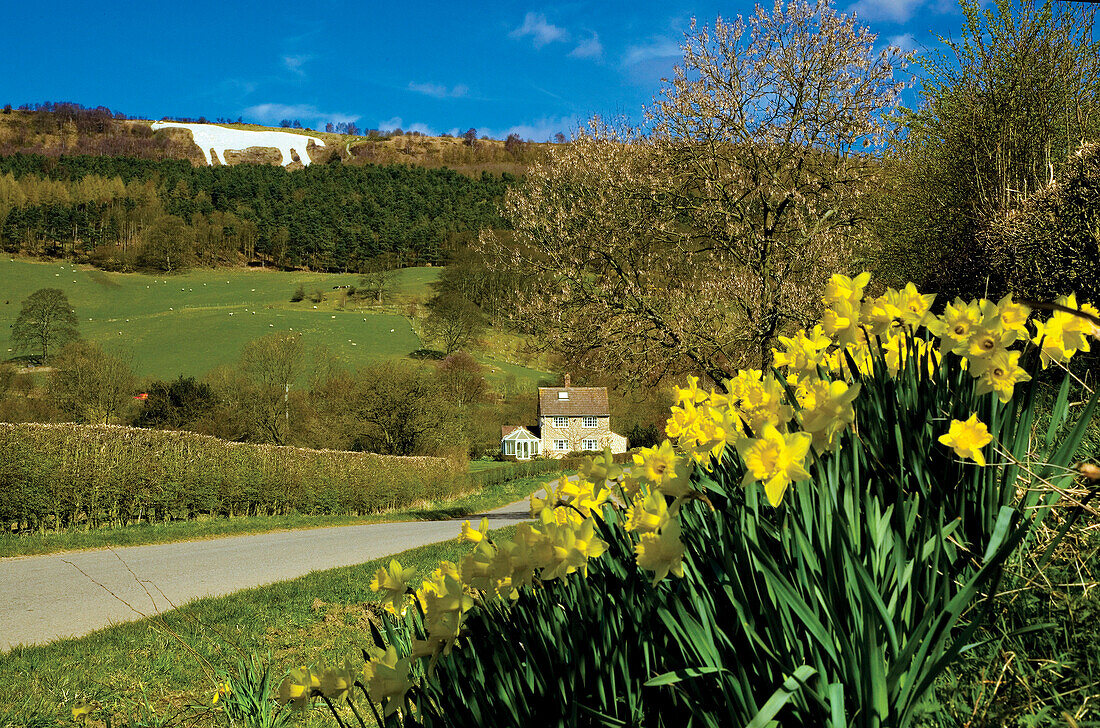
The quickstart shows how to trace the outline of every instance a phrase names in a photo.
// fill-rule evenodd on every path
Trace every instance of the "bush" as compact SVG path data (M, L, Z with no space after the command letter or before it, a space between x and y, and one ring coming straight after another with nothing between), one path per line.
M319 303L324 300L324 295L322 291L317 289L309 293L308 297L311 302L315 303Z
M305 297L305 292L304 285L299 284L290 298L290 302L301 302Z
M201 515L225 516L300 513L372 513L403 507L419 501L453 497L470 488L462 468L444 458L383 456L374 454L235 443L193 433L108 426L0 424L0 511L0 524L30 529L154 521L191 518Z
M632 472L624 474L608 453L581 466L583 477L532 501L538 523L521 525L512 539L492 543L483 531L463 530L476 547L459 565L444 564L408 599L407 576L394 561L373 583L395 613L405 613L411 643L396 622L389 627L390 652L369 661L369 692L397 725L458 726L482 724L487 716L510 725L736 725L911 726L924 714L934 681L969 647L984 621L1004 568L1074 479L1083 435L1100 399L1096 394L1070 418L1070 378L1063 380L1048 427L1035 427L1036 374L1042 364L1069 359L1093 330L1083 317L1060 312L1039 323L1041 345L1010 351L1012 341L1027 340L1027 310L1009 301L949 307L941 319L929 315L930 298L908 289L861 301L866 279L837 276L826 289L824 327L784 338L772 372L740 372L719 391L701 390L694 379L678 395L666 432L677 441L636 453Z

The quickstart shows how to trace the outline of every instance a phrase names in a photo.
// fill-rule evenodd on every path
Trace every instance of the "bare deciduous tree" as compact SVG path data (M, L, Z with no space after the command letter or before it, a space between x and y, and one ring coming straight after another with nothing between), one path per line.
M268 335L247 343L241 357L241 372L244 378L243 407L252 423L253 430L260 438L278 445L286 444L290 429L290 389L305 372L306 357L300 334L285 332Z
M698 371L718 381L737 366L766 364L778 333L810 319L822 281L849 261L853 237L861 231L857 203L869 185L876 152L887 135L887 119L902 86L893 76L906 60L897 48L874 52L875 36L853 19L836 15L827 3L796 1L730 23L718 18L712 28L693 25L683 44L684 60L647 113L644 127L634 128L594 120L550 160L531 169L525 185L507 195L504 209L515 229L515 244L487 233L480 240L496 265L535 274L522 314L543 341L577 367L617 373L629 379L657 381L666 376Z
M67 345L57 357L54 370L50 376L50 394L61 410L77 423L110 424L119 420L128 407L133 404L132 396L138 382L130 366L131 355L123 352L107 352L98 345L90 342L75 341Z

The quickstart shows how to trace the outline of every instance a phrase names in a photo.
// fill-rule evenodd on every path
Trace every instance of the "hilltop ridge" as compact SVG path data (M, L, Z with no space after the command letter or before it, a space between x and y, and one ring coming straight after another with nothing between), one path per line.
M132 118L103 107L88 109L75 104L46 104L39 108L12 109L8 104L0 114L0 156L19 154L38 154L50 157L81 155L186 160L197 166L207 166L207 155L195 142L190 131L179 128L152 129L153 120ZM328 132L304 128L272 127L238 121L232 122L220 121L212 126L244 131L289 133L315 137L324 141L325 147L310 144L308 155L313 164L321 164L339 161L346 164L398 164L422 167L447 167L472 176L486 172L522 175L530 165L546 157L554 145L511 138L507 141L446 136L432 137L415 132L406 133L369 131L366 135ZM271 147L251 147L243 150L230 150L214 164L281 164L284 158L278 149ZM294 159L288 169L299 169L304 165ZM203 119L186 121L193 123L210 123Z

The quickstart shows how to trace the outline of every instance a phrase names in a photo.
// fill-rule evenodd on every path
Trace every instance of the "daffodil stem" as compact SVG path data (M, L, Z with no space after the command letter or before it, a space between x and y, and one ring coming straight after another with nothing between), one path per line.
M353 713L357 719L361 727L362 728L366 728L365 723L362 718L354 704L349 695L348 703Z
M384 723L368 694L366 686L361 682L357 680L355 683L361 690L374 716L378 726L380 727L384 725Z
M338 724L339 724L340 728L347 728L339 713L336 708L328 697L322 694L321 696L324 701L336 719Z

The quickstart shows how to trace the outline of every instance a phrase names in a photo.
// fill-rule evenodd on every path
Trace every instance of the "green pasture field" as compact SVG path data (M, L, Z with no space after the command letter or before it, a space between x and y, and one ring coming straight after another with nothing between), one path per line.
M301 331L306 348L323 347L350 369L379 360L399 358L423 347L409 320L401 314L375 312L365 300L347 300L338 286L359 284L359 275L276 271L260 269L197 269L182 274L162 275L110 273L64 261L34 262L0 255L0 361L17 355L10 341L10 326L19 314L21 301L38 288L53 287L64 291L77 314L82 337L112 349L121 349L132 356L132 365L137 375L168 380L180 375L202 376L214 367L235 362L248 341L273 332ZM393 303L427 299L440 268L412 268L398 271L388 311L394 311ZM510 373L521 380L535 382L545 373L481 357L490 370L490 380L504 379ZM290 303L289 299L300 285L307 295L318 290L325 294L324 301Z
M23 728L73 725L70 710L76 700L94 701L102 707L90 716L86 726L224 726L225 718L211 709L211 697L225 675L235 671L239 660L254 656L271 665L276 686L289 670L299 665L335 664L346 658L362 660L360 649L372 644L368 623L380 609L369 585L373 574L393 557L386 557L359 565L315 572L297 579L239 592L229 596L197 600L163 615L106 628L82 638L59 640L44 646L20 647L0 656L0 725ZM403 566L416 568L419 579L428 576L441 560L459 561L472 547L455 539L406 551L395 556ZM300 714L292 725L333 726L332 717L323 707ZM491 532L497 538L509 536L514 527Z

